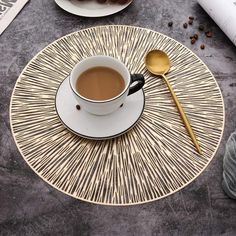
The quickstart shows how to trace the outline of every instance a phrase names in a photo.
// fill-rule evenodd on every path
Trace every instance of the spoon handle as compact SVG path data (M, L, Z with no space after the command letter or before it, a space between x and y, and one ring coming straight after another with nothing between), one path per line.
M201 149L199 145L193 130L184 111L174 91L171 85L165 75L162 75L168 87L174 101L176 105L181 117L186 128L196 148L200 155L201 153L202 155Z

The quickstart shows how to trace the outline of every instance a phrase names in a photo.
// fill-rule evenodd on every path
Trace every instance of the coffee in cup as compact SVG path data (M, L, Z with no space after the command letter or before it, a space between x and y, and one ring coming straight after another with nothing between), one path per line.
M76 90L79 94L88 99L99 101L104 100L108 100L118 95L124 90L125 86L125 82L121 74L115 70L111 68L107 67L95 67L87 70L80 75L77 80L76 85Z

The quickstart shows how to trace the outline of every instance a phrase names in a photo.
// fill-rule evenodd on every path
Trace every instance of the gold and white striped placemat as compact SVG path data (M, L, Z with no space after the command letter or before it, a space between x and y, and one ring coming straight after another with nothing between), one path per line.
M53 187L75 198L93 203L109 205L128 205L144 203L159 199L174 193L192 182L207 166L215 155L221 139L224 127L224 105L222 95L215 78L203 62L190 50L175 40L157 32L147 29L129 26L100 26L79 31L63 37L52 43L36 55L29 63L18 78L11 99L10 115L12 132L17 146L24 159L39 176ZM55 110L55 95L58 87L77 62L86 57L99 54L108 55L119 59L126 64L131 73L143 73L146 81L144 89L146 101L145 110L138 124L129 132L115 139L104 141L91 141L78 137L65 128L60 121ZM147 52L153 49L160 49L165 51L170 57L172 64L171 70L167 76L175 91L188 117L200 144L203 152L202 156L197 153L188 135L166 86L163 80L148 73L144 64L144 58Z

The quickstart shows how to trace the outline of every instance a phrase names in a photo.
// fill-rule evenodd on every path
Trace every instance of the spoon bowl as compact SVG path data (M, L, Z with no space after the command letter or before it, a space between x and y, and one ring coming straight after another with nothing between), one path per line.
M162 75L166 74L169 70L171 66L171 64L168 55L164 52L160 50L153 50L148 53L145 59L145 63L148 70L153 74L158 75Z

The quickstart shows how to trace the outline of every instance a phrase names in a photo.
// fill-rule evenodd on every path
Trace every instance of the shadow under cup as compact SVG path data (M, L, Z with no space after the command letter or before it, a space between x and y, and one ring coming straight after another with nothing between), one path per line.
M72 71L70 75L70 86L72 90L74 95L77 100L80 107L86 111L95 115L106 115L111 113L117 110L125 101L126 97L136 92L142 88L145 82L144 78L142 74L137 74L131 75L125 65L119 60L109 56L93 56L85 59L76 64ZM118 95L110 99L106 100L92 100L82 96L76 89L77 80L82 73L90 69L97 67L107 67L112 69L118 72L123 78L125 83L125 87L123 91ZM134 82L136 85L131 86Z

